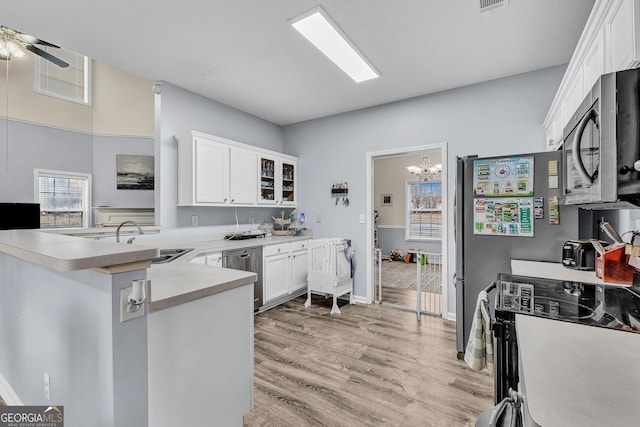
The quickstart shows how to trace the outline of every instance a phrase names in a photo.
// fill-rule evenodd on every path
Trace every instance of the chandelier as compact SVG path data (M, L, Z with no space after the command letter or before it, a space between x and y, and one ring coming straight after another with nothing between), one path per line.
M432 164L429 155L422 155L422 164L419 166L407 166L407 169L416 180L423 181L437 181L441 179L442 169L442 164Z

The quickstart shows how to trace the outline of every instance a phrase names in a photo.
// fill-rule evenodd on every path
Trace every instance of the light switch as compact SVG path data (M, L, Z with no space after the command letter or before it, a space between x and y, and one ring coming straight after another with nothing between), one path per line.
M364 224L365 222L365 216L364 214L360 214L359 219L360 224Z

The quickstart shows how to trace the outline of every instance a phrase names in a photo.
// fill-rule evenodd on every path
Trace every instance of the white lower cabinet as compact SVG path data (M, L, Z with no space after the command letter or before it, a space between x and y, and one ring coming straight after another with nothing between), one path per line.
M291 294L307 287L307 271L308 251L307 247L308 241L301 242L285 243L276 245L266 246L263 249L263 277L264 299L265 303Z
M302 289L306 289L307 285L308 267L308 251L307 247L308 241L298 242L292 243L291 256L291 292L293 292Z
M264 295L264 301L267 302L274 299L288 294L291 280L290 263L290 243L268 246L263 249L264 263L263 261L264 269L263 281Z

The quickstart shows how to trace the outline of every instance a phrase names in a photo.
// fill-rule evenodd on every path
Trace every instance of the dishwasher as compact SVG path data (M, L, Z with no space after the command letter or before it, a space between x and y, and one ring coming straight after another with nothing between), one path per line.
M257 279L254 285L254 311L257 311L263 304L263 292L262 269L262 247L252 247L248 248L224 251L222 253L222 267L227 268L257 273Z

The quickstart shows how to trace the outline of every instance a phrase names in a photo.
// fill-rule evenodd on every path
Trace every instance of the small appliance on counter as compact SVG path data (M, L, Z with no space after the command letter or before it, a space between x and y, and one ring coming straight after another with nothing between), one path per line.
M590 240L583 239L585 240L569 240L564 243L562 250L562 266L578 270L591 271L595 271L595 264L596 252L594 247ZM607 242L600 242L605 246Z

